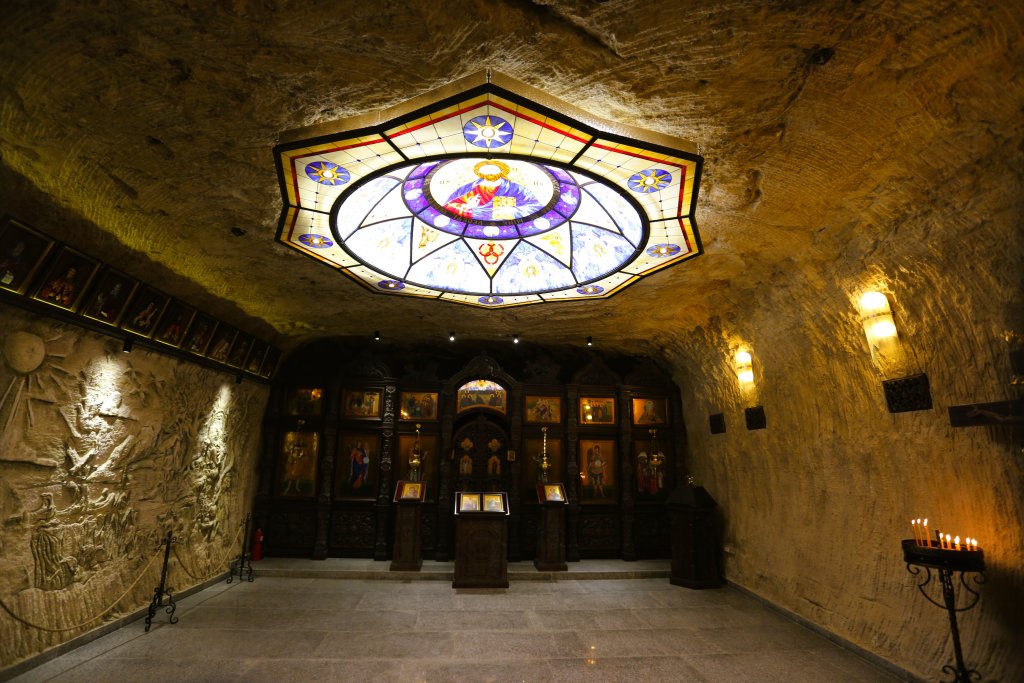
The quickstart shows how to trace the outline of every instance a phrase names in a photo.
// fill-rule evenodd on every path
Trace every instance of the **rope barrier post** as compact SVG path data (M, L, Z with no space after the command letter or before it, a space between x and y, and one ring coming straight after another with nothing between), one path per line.
M149 631L157 609L166 606L166 611L169 616L169 623L173 624L178 622L178 618L174 616L176 605L172 596L172 589L166 586L171 546L176 540L168 529L165 539L164 557L160 583L154 590L154 597L148 609L148 613L145 622L145 632ZM166 595L167 603L163 602Z
M243 531L242 544L239 556L233 561L230 568L230 573L226 583L230 584L233 581L236 569L238 574L239 581L241 581L244 573L248 582L254 582L254 570L251 563L251 553L249 547L249 529L251 518L251 513L247 513L243 522Z

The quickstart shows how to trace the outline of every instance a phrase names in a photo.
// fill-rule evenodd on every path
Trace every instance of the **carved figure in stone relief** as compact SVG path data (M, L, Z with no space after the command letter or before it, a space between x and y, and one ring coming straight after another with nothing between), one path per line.
M34 564L33 582L35 587L45 590L55 590L64 588L72 582L77 568L77 561L72 557L64 556L60 525L55 517L56 512L53 503L52 494L44 491L41 495L42 501L40 507L28 515L35 524L30 543Z

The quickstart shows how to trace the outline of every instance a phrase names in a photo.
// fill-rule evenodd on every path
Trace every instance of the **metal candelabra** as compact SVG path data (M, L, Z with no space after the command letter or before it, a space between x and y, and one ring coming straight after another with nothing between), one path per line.
M150 604L145 622L145 631L148 632L158 609L166 606L166 612L169 616L169 623L173 624L178 622L178 618L174 616L176 605L172 596L173 589L167 586L167 579L169 559L172 543L177 542L169 529L165 537L164 544L164 556L160 582L154 590L153 599ZM166 596L166 602L163 601Z
M926 540L927 545L920 545L913 538L901 541L908 572L922 580L918 584L918 589L930 603L947 610L954 648L955 664L945 664L941 671L954 677L949 683L970 683L981 676L978 671L967 668L964 661L957 619L957 613L969 610L976 606L980 599L980 594L969 585L965 578L965 573L977 573L973 580L978 585L985 583L984 551L945 549ZM926 588L933 579L932 569L936 570L943 598L941 603L928 594ZM956 584L969 595L964 606L956 607ZM954 572L960 574L955 582L953 576Z
M245 574L248 582L254 582L254 570L251 563L250 535L249 531L251 518L251 513L247 513L244 519L244 528L242 536L242 547L239 555L232 563L229 576L227 580L228 584L232 583L236 570L240 582Z

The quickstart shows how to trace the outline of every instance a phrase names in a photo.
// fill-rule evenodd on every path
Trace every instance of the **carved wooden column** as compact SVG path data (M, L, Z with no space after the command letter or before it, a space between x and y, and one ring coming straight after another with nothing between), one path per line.
M635 561L637 557L634 536L635 513L634 478L631 453L632 447L632 426L631 407L632 392L619 387L619 438L621 495L622 537L622 556L624 560Z
M376 531L374 547L374 559L378 561L386 560L388 555L387 538L388 521L391 504L391 495L394 485L392 474L393 470L393 455L395 451L395 435L397 388L394 382L390 382L384 386L384 396L382 420L382 440L380 474L380 485L375 505L376 517Z
M508 520L509 529L508 534L508 557L510 561L516 562L522 560L522 554L520 532L522 521L522 512L519 482L520 464L519 459L520 455L517 450L516 459L510 466L508 497L510 512ZM511 418L510 423L510 436L509 447L516 446L522 442L522 420L523 390L516 384L511 388L509 405Z
M441 447L438 456L440 460L440 480L437 495L437 536L435 548L435 560L446 561L450 558L452 533L452 464L450 459L452 448L452 433L454 426L454 415L456 408L455 390L449 387L442 392L444 409L441 424Z
M316 504L316 538L313 551L313 560L325 560L328 554L328 538L331 521L331 492L335 474L334 470L335 466L337 445L337 418L339 405L338 392L332 391L330 405L324 420L322 453L320 457L320 473L319 488Z
M567 561L576 562L580 560L580 551L578 535L580 512L579 489L580 483L578 457L578 406L579 390L577 385L568 386L566 405L567 417L567 479L565 486L569 502L567 513L566 536L567 543L566 556Z

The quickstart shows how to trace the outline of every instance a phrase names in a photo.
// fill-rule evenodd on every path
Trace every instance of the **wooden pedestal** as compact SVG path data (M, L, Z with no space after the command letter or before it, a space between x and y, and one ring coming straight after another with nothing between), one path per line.
M567 571L565 544L565 505L561 502L542 504L539 519L536 553L534 563L536 569L542 571Z
M509 588L507 564L507 516L503 513L481 513L459 515L456 519L456 546L453 588Z
M396 504L395 528L393 552L393 558L389 568L392 571L420 571L422 566L421 516L422 504L418 501L401 501Z
M720 587L723 583L719 559L721 552L717 538L714 519L716 503L703 487L685 485L678 488L671 496L668 505L671 523L672 554L670 584L697 589Z

